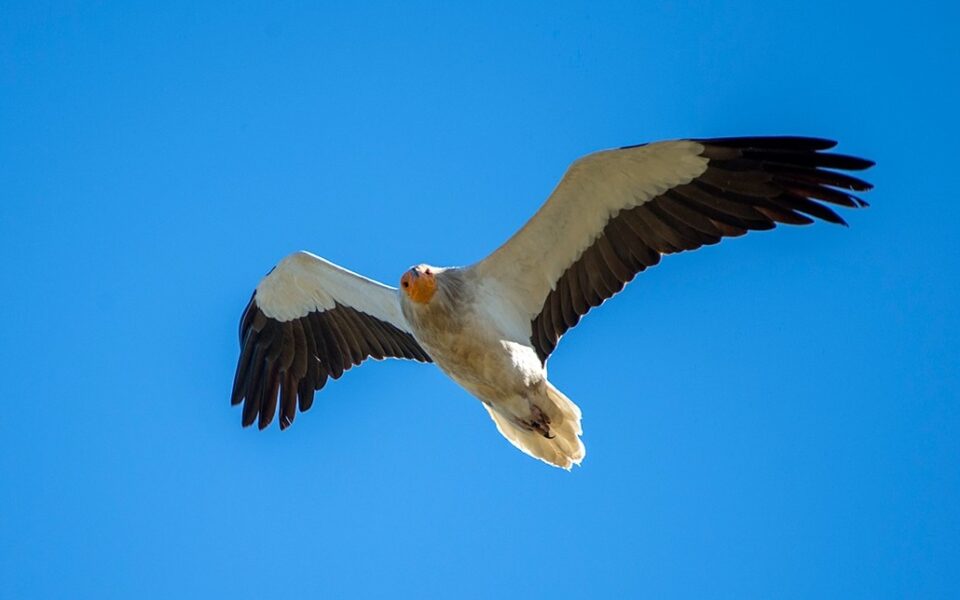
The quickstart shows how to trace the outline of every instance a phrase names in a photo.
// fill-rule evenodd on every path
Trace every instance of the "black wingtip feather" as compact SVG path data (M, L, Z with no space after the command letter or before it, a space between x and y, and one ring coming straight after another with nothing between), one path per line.
M748 160L772 164L782 164L797 167L836 169L852 171L860 171L872 167L874 163L866 159L848 155L833 153L771 149L754 149L750 148L742 151L743 158Z
M827 150L836 146L837 142L833 140L822 138L799 136L754 136L752 137L734 137L699 139L694 140L698 143L739 148L793 150Z

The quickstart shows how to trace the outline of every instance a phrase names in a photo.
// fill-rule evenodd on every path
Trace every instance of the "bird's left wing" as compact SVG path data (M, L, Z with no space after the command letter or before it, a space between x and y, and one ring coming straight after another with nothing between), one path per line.
M370 357L377 359L391 357L430 362L430 358L413 337L400 309L396 289L361 276L307 252L298 252L285 258L259 283L241 319L239 332L241 347L231 400L234 405L243 402L242 423L244 427L258 421L261 430L270 424L280 403L280 428L287 428L294 419L298 403L301 413L311 407L315 390L321 389L329 378L337 379L347 370Z
M513 331L526 337L544 363L562 335L588 311L621 290L637 273L660 262L661 255L690 250L754 230L775 228L776 223L805 224L813 222L812 217L843 224L843 220L822 202L851 207L867 205L848 191L870 190L870 184L835 170L862 170L874 164L864 159L822 152L836 145L830 140L799 137L755 137L668 141L595 153L574 161L546 203L510 240L472 268L482 285L500 305L499 318L509 320Z

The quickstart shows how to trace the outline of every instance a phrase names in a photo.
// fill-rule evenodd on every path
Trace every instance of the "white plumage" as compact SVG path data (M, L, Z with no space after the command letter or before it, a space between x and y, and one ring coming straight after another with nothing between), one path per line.
M264 278L256 288L257 303L266 316L284 322L303 317L312 312L331 310L337 303L352 307L404 330L406 325L399 307L396 289L350 271L306 251L299 251L283 259L268 276Z

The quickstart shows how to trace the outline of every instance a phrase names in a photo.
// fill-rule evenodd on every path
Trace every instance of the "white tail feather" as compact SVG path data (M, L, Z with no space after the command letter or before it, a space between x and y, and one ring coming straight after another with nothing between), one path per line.
M581 411L575 404L549 382L545 382L545 394L534 402L541 411L549 417L551 437L546 437L536 430L530 430L518 425L507 416L500 414L495 407L484 404L495 423L500 433L516 447L527 454L555 466L569 470L575 465L579 465L585 456L585 448L579 437L582 432L581 423Z

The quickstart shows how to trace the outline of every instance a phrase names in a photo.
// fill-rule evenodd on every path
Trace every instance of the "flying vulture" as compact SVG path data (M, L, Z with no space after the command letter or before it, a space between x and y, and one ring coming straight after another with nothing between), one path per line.
M368 359L400 358L432 363L482 402L501 434L524 453L567 470L584 459L580 409L547 379L546 363L564 333L577 324L586 313L620 291L638 273L659 263L663 255L692 250L755 230L773 229L777 223L803 225L818 220L846 224L828 205L856 208L867 204L850 192L870 190L871 184L839 171L859 171L874 165L870 160L826 152L837 144L830 140L804 137L741 137L667 141L598 152L575 160L542 208L515 234L487 257L468 267L414 266L401 275L399 289L371 280L305 251L286 257L259 282L238 326L241 349L232 392L232 405L243 403L242 425L269 426L278 410L281 430L291 425L297 412L311 408L316 390Z

